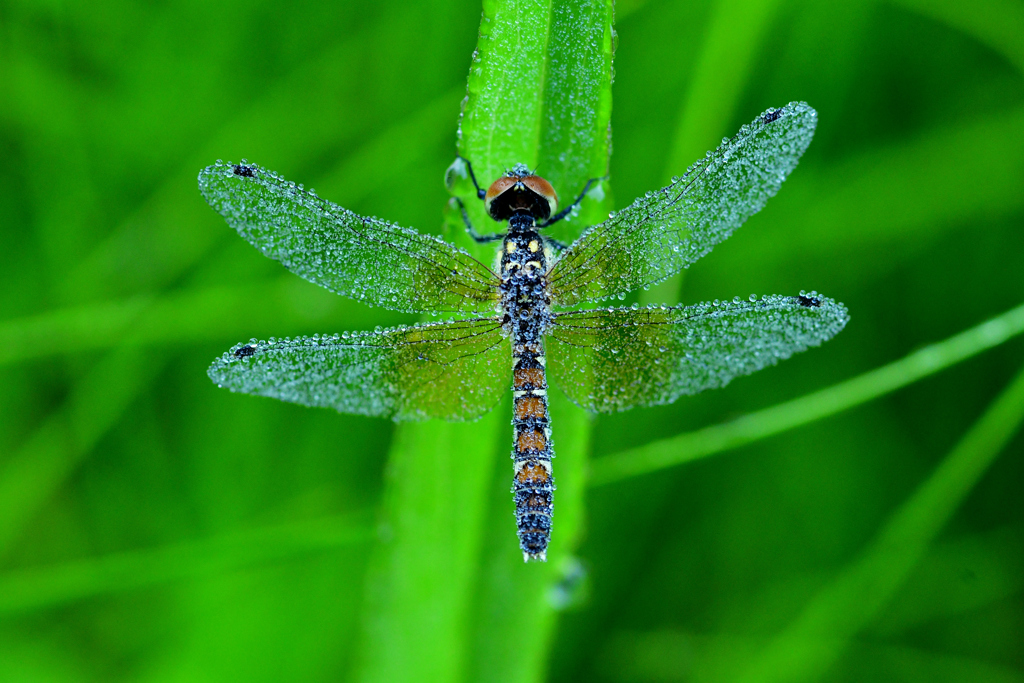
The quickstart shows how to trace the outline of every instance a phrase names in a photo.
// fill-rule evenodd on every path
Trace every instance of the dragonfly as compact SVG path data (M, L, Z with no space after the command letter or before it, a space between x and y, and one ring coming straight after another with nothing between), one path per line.
M341 412L397 420L474 420L492 409L510 389L513 393L513 497L517 533L524 560L546 560L554 510L553 444L548 402L548 376L575 404L591 412L604 413L671 403L680 397L720 386L833 338L849 320L845 306L816 292L675 306L655 305L607 306L608 301L661 282L701 258L762 207L794 169L814 134L818 114L807 103L797 102L765 112L664 187L648 193L586 230L567 247L545 237L540 231L572 213L585 199L590 185L561 212L552 185L520 163L483 190L468 163L464 166L489 216L505 229L487 237L466 226L477 241L501 241L492 266L442 239L344 209L256 164L217 162L199 173L199 188L206 199L246 241L302 278L358 301L396 311L453 315L448 321L237 344L213 362L207 373L216 384L228 389Z

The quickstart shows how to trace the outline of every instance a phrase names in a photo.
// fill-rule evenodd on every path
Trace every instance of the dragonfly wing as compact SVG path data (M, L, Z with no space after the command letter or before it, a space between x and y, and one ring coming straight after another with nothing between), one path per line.
M511 348L498 319L476 319L445 323L432 323L375 332L303 338L238 345L213 362L207 373L214 382L233 391L261 395L309 406L334 408L340 412L405 420L438 418L456 421L475 419L490 410L510 388Z
M724 386L736 376L749 374L832 338L849 320L845 306L832 300L815 295L795 297L771 296L752 302L707 303L684 307L616 308L557 313L547 343L548 366L554 382L578 405L593 412L616 412L636 407L671 403L682 395Z
M763 114L703 159L692 165L684 176L668 186L639 198L598 225L591 227L559 257L547 274L553 302L560 307L607 298L659 282L698 260L726 238L750 216L760 210L794 168L810 142L816 126L817 114L808 104L796 102Z
M253 164L239 165L219 162L201 171L198 184L204 197L241 235L266 256L279 261L293 272L332 291L379 307L410 312L442 311L464 313L495 311L498 279L492 271L465 252L437 238L375 218L362 217Z

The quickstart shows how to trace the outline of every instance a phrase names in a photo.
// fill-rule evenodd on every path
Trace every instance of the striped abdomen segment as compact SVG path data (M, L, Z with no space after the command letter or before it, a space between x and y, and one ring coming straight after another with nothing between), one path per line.
M554 484L551 465L553 451L550 436L547 390L542 342L515 346L513 379L514 401L513 423L514 429L514 443L512 455L515 472L513 486L518 534L525 561L534 560L546 560L546 550L549 542L553 509Z

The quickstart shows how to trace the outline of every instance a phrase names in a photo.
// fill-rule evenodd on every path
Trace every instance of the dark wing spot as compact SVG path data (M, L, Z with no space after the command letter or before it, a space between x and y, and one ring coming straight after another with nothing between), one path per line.
M766 124L770 123L780 118L782 114L782 109L776 109L774 110L770 110L763 115L761 121Z
M798 298L798 302L801 306L808 307L821 307L821 301L816 297L811 297L800 295Z
M239 176L251 178L255 176L254 170L252 167L241 165L234 165L233 170L234 174Z
M251 356L256 352L256 347L252 345L245 345L235 350L233 354L236 358L241 358Z

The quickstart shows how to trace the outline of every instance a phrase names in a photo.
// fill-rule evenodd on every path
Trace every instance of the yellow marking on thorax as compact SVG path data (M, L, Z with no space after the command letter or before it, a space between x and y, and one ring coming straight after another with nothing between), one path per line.
M508 241L506 244L506 253L510 254L514 253L517 249L516 243L512 241Z
M540 247L537 240L531 240L528 245L529 250L534 253L538 251Z

